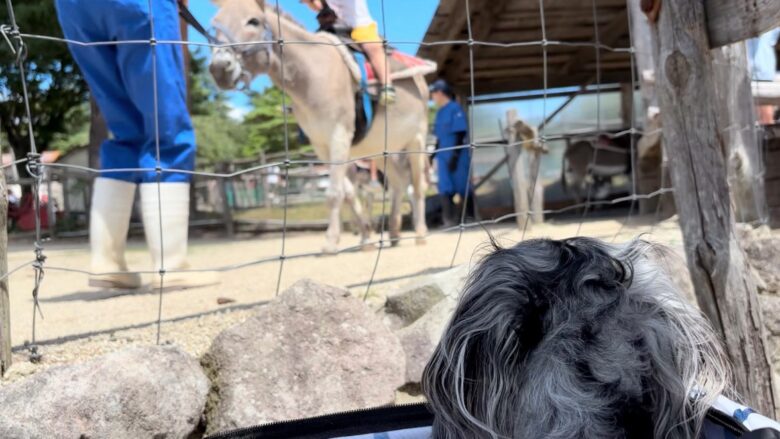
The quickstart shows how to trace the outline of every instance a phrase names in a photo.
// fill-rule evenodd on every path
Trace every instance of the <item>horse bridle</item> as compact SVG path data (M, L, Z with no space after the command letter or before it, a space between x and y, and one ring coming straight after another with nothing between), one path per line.
M225 50L229 51L240 66L241 72L239 81L244 83L242 89L248 89L252 78L252 74L245 64L244 57L251 56L264 51L268 53L269 58L272 51L272 44L275 44L272 30L267 21L262 20L263 31L261 41L244 43L237 40L234 35L229 29L214 21L211 22L211 26L217 31L217 36L207 31L191 12L183 0L177 0L180 14L183 20L193 27L197 32L204 36L211 45L217 50Z

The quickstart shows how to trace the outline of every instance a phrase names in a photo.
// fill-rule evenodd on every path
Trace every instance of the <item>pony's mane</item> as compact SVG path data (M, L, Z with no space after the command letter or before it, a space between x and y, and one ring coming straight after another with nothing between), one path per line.
M279 6L275 0L272 5L267 5L271 7L273 12L289 22L291 24L296 27L300 30L311 33L312 31L308 29L299 21L295 17L289 13L282 9L280 5Z

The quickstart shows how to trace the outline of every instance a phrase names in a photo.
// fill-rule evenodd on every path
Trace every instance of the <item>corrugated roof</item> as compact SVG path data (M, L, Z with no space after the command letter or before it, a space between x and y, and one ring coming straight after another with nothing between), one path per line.
M628 28L628 14L625 0L544 0L544 21L542 17L539 0L469 0L473 40L486 43L474 45L474 74L476 95L540 89L544 87L545 71L542 40L547 40L547 88L596 83L600 76L601 83L631 82L630 42ZM438 76L447 79L461 94L470 94L470 69L466 12L466 0L441 0L417 55L438 62ZM602 46L598 53L601 68L597 69L596 41ZM453 44L438 44L450 40L460 41Z

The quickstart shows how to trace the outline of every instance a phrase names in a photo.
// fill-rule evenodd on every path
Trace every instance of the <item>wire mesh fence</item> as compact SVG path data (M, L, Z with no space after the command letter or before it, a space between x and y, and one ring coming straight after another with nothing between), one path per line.
M14 56L20 73L17 84L24 98L26 114L22 119L28 124L29 154L3 167L26 165L33 194L35 218L33 254L30 260L12 268L1 276L5 279L31 267L34 275L31 345L36 345L36 320L44 315L39 300L40 292L55 273L75 273L86 276L110 274L77 267L48 264L46 257L47 238L41 224L40 192L47 174L65 171L91 178L119 172L150 172L155 174L158 192L164 175L183 174L219 185L225 181L244 181L246 186L234 185L232 205L254 206L266 203L267 189L263 198L256 194L269 174L277 176L287 184L276 187L275 203L280 210L281 218L277 219L280 236L278 253L270 256L248 257L242 262L221 264L217 261L205 268L175 269L167 266L164 247L160 249L159 264L151 269L132 272L157 276L156 288L158 297L155 316L158 344L165 310L165 279L172 273L193 273L206 271L233 273L251 266L278 264L275 280L267 280L279 294L286 265L289 261L320 256L320 250L292 253L288 247L290 224L290 208L296 195L290 182L298 178L320 178L321 174L304 176L301 170L314 166L340 167L366 160L378 160L386 170L390 159L416 154L431 155L432 151L395 151L388 148L388 138L393 129L387 111L383 111L384 125L383 142L370 153L345 159L295 158L290 148L289 115L284 111L284 154L271 160L230 169L225 167L212 171L167 168L160 159L160 135L157 123L154 137L156 165L148 168L101 169L62 163L43 163L35 139L25 71L28 40L83 47L130 45L148 46L153 61L150 91L154 100L154 121L159 121L157 50L162 45L228 50L239 62L264 50L278 58L283 109L287 107L289 98L285 76L288 51L299 45L336 46L340 44L323 40L299 41L284 34L283 16L279 1L267 2L264 26L268 31L261 40L239 41L223 36L207 43L156 39L152 0L148 4L150 22L148 39L120 41L79 41L25 32L15 21L13 0L6 0L9 21L0 27L5 49ZM537 214L552 215L579 211L576 234L581 234L583 225L599 206L628 205L625 220L610 238L615 241L637 214L639 202L671 194L674 188L662 186L648 193L638 191L637 166L638 162L637 137L657 133L659 128L646 129L637 125L635 99L629 100L630 127L616 131L607 129L602 122L602 91L607 82L601 75L605 54L627 54L630 59L630 89L632 96L640 87L636 61L637 51L633 43L626 48L603 43L601 7L615 8L613 4L602 6L600 1L592 0L589 10L592 33L581 42L550 39L546 22L547 11L544 0L522 2L537 8L540 25L537 38L518 41L488 41L477 38L472 20L475 14L471 0L463 0L457 3L465 15L467 35L453 39L423 42L382 40L383 47L413 45L434 47L447 45L465 47L469 81L467 100L469 133L476 132L475 106L478 101L478 73L475 62L476 51L483 48L506 50L523 47L539 48L542 67L541 118L537 139L508 142L481 142L473 137L467 144L437 150L466 150L470 152L469 174L474 173L474 156L476 152L498 148L515 148L522 151L531 143L537 143L544 149L555 142L576 139L577 134L549 132L550 119L559 113L549 102L554 87L548 82L550 49L555 48L571 48L592 51L596 74L588 83L595 88L595 125L590 133L610 139L627 139L630 168L627 195L596 200L593 184L588 186L585 199L562 207L544 209L540 212L529 210L476 220L468 220L468 197L462 201L458 225L429 231L423 237L445 235L451 243L450 266L454 265L461 249L464 234L467 230L521 221L521 239L525 239L532 217ZM390 200L388 185L382 185L377 237L369 242L341 247L331 257L359 251L369 245L375 248L375 258L365 276L364 300L374 285L383 255L390 245L420 239L414 235L389 238L387 219ZM379 25L386 36L388 32L384 0L379 0ZM167 232L162 224L163 206L161 200L157 207L160 221L156 231L162 243ZM589 174L597 167L602 149L596 147L588 165ZM532 199L537 184L542 184L537 165L530 179ZM723 132L758 129L754 125L742 127L722 127ZM647 231L651 233L660 214L660 204ZM625 19L631 34L631 14L625 12ZM468 179L466 193L473 189L474 181ZM761 179L764 164L754 178ZM667 181L662 167L661 183ZM237 187L246 188L238 196ZM312 269L316 270L316 262L311 262Z

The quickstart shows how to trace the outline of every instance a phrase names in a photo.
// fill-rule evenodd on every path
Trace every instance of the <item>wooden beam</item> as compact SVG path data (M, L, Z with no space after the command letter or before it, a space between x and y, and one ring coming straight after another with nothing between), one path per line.
M603 45L612 46L624 35L624 31L627 26L627 18L625 13L616 13L606 26L597 28L599 36L598 40ZM566 75L572 72L576 68L590 62L596 58L596 50L603 50L588 46L582 46L578 51L571 55L569 62L562 67L560 71L560 75ZM595 44L597 41L595 35L591 42Z
M705 0L705 4L709 42L710 48L717 48L755 37L780 25L780 0Z
M440 11L450 9L451 11L446 20L447 24L446 31L441 37L429 42L427 34L424 41L431 43L458 39L466 24L465 0L441 0L435 17L437 17ZM453 50L456 45L452 44L443 44L441 45L433 46L429 48L430 58L438 64L439 70L441 72L449 53Z
M667 148L680 224L682 229L687 259L698 303L722 339L734 373L736 392L746 399L745 403L764 413L775 414L771 368L767 353L763 322L754 278L734 233L735 222L729 198L726 150L717 111L718 102L713 64L708 40L704 0L664 0L654 32L660 46L657 73L657 84L662 120L664 140Z
M480 80L476 81L476 95L487 94L506 93L541 89L543 81L542 75L507 75L509 76L499 77L489 80ZM568 76L550 75L548 78L548 88L565 87L579 85L588 82L593 76L593 71L589 72L577 72ZM630 76L628 71L607 71L602 73L602 84L616 83L630 81ZM459 91L469 95L469 80L468 75L464 75L457 81L453 83L454 87Z
M521 155L523 151L523 146L512 145L519 140L515 127L518 120L517 109L509 109L506 114L506 118L507 139L509 146L506 151L508 158L508 165L511 183L512 183L514 206L516 216L515 219L518 228L522 230L526 223L528 214L530 210L529 189L530 183L521 159Z
M488 4L487 0L470 1L469 6L471 13L471 23L472 33L471 38L475 41L485 41L490 35L492 22L505 6L507 0L493 0L493 2ZM469 67L470 61L468 46L461 46L454 50L456 54L460 55L455 61L452 66L448 66L445 75L451 83L457 73Z
M641 9L641 0L628 0L627 5L629 9L632 45L635 51L636 72L642 99L641 103L642 127L645 133L636 145L636 160L635 167L637 187L635 189L639 195L647 195L661 189L667 183L668 175L663 171L664 161L663 145L660 134L652 132L653 128L658 126L657 111L658 104L654 80L658 46L653 38L650 22ZM659 210L660 203L671 204L669 197L659 196L638 200L640 214L649 214ZM671 206L666 206L671 210Z
M641 0L628 0L628 5L631 22L631 29L632 45L635 51L635 56L636 68L638 76L638 83L642 96L643 110L642 114L647 118L647 111L650 106L657 106L657 96L654 83L651 79L655 74L655 64L658 56L657 52L658 46L653 37L650 24L647 17L641 10ZM649 121L645 119L645 126Z
M736 211L736 218L740 223L757 222L764 223L768 220L763 178L758 170L761 169L761 144L754 128L756 121L751 85L751 74L748 64L746 44L741 42L712 50L719 105L720 128L722 127L724 140L728 148L729 166L729 183L732 194L732 201Z
M6 276L0 283L0 379L10 367L12 362L12 353L11 349L12 345L10 327L10 306L8 282L8 278ZM8 214L8 192L5 177L5 171L0 169L0 275L7 276L8 270L7 258L8 254L7 222Z

